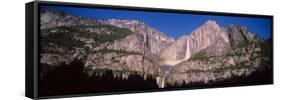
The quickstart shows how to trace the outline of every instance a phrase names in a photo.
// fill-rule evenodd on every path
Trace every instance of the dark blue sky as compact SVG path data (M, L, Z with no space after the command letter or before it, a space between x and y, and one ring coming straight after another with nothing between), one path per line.
M59 10L66 12L66 13L80 16L89 18L106 19L132 19L139 20L144 22L148 25L159 30L159 31L163 32L168 36L172 37L176 39L185 34L189 34L194 30L209 20L215 20L219 25L223 27L227 27L230 24L234 24L247 27L248 30L255 33L259 36L265 39L271 37L271 19L261 18L238 17L222 16L207 15L189 14L170 13L162 12L154 12L140 11L118 10L103 9L91 8L70 7L68 6L50 6L45 5L40 7L44 9Z

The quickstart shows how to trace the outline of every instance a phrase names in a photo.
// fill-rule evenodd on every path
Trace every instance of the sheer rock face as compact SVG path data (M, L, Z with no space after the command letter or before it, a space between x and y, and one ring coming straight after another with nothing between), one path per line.
M255 34L252 33L247 31L248 30L244 27L240 27L235 25L230 25L228 29L226 30L228 34L228 36L230 40L230 45L235 48L238 45L242 43L244 43L250 41L251 41L256 38Z
M174 43L169 47L162 52L161 57L162 60L164 64L175 65L181 62L190 58L191 56L192 55L200 51L209 47L210 50L215 51L212 53L219 54L220 54L220 52L224 51L225 47L229 41L227 35L225 31L217 25L215 21L210 21L212 20L208 21L205 24L198 28L189 35L185 35L181 37Z
M125 20L113 19L109 19L107 20L100 20L101 23L109 24L120 28L127 28L131 30L133 32L139 34L143 37L144 40L142 42L144 43L148 50L148 54L159 54L161 51L175 41L174 40L174 39L168 37L163 33L149 26L142 22L135 20Z
M89 56L85 66L87 66L93 69L110 69L114 71L119 71L123 73L118 73L117 77L118 76L127 77L131 74L135 73L143 75L145 74L154 75L158 73L159 69L155 62L146 56L145 57L145 53L149 50L148 49L144 44L143 42L144 40L142 36L138 34L133 34L119 40L116 40L112 43L108 44L105 48L111 50L115 50L118 52L100 53L92 54ZM122 51L119 54L118 51Z
M193 31L189 37L190 41L191 54L194 54L208 47L214 47L215 46L220 48L217 48L218 52L222 51L225 45L229 40L228 40L226 32L214 21L210 20L211 21L207 21L205 24L198 28L194 31Z
M84 59L85 63L85 68L95 71L95 69L103 70L110 69L117 72L123 72L121 76L125 77L129 75L130 73L147 74L153 75L159 73L159 68L155 62L158 57L158 53L175 40L169 38L162 33L157 30L150 27L139 21L133 20L121 20L113 19L105 20L87 19L76 16L70 15L60 11L41 11L40 15L41 25L41 35L42 39L47 41L48 44L42 46L41 63L46 64L52 66L58 66L61 64L68 64L75 59L79 58ZM58 35L64 33L66 33L73 37L67 38L75 41L82 42L82 45L70 47L66 47L66 44L58 45L60 38L50 40L49 37L53 35ZM122 34L124 29L129 29L130 32L121 38L115 39L110 38L119 37L118 34ZM91 35L100 36L109 35L106 37L96 38L91 38ZM113 32L121 30L117 35ZM109 38L112 40L101 39L103 38ZM84 37L84 33L88 33ZM43 42L40 44L44 44ZM74 31L72 30L77 29Z
M259 43L262 41L256 37L255 37L253 33L247 31L245 28L233 25L231 25L226 29L222 29L216 24L212 21L208 21L205 25L201 26L189 35L186 39L191 39L190 42L192 43L190 49L191 56L186 60L182 61L175 65L170 74L166 78L166 82L170 84L179 84L197 82L202 82L207 83L210 81L215 81L229 78L235 76L245 76L249 75L257 69L260 66L261 58L260 48Z

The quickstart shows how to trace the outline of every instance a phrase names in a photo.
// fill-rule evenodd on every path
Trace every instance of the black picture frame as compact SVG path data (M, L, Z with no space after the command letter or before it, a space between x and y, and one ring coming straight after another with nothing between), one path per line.
M183 10L173 9L155 8L139 7L127 6L105 5L96 4L76 3L63 2L41 1L34 1L32 2L26 3L26 25L25 23L26 29L26 36L25 34L26 46L26 59L26 63L25 67L26 67L25 73L26 77L25 84L25 91L26 97L28 97L34 99L60 98L69 97L85 96L108 95L112 94L137 93L150 92L169 91L193 89L212 88L230 87L239 86L262 85L272 84L274 83L273 76L273 49L274 51L273 42L274 38L273 29L273 15L269 15L247 14L230 13L222 12L215 12L203 11ZM97 8L108 9L131 10L137 11L141 11L164 12L177 13L188 14L209 15L232 16L242 17L259 18L266 18L271 20L271 37L272 35L271 45L272 49L271 54L272 63L271 61L272 70L271 81L267 83L240 84L230 85L210 86L206 86L191 88L168 88L151 90L133 91L112 92L104 93L98 93L80 94L66 95L50 96L46 96L42 97L38 95L38 88L39 70L40 54L39 55L40 46L39 42L40 40L39 36L40 30L40 15L39 8L40 10L40 5L57 5L77 7Z

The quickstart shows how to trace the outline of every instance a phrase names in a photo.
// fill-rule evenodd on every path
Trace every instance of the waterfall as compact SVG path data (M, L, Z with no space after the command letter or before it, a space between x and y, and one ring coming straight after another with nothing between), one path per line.
M166 75L164 76L160 76L156 78L157 82L159 88L164 88L165 86L165 79Z
M185 59L183 60L185 60L189 59L191 55L190 52L190 40L188 36L186 44L186 48Z
M164 88L165 86L165 77L162 78L161 87L159 88Z

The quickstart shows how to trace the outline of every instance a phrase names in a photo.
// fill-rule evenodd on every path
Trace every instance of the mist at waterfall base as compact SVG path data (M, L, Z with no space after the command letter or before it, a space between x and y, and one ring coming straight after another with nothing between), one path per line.
M61 65L55 69L51 71L47 72L40 78L39 85L39 95L42 96L70 95L76 94L99 93L125 92L128 91L155 91L165 89L186 89L201 88L223 86L231 86L246 85L256 83L261 84L265 84L271 80L269 75L271 75L271 70L259 72L259 71L255 72L248 76L244 77L234 77L229 79L213 82L203 83L205 82L188 83L180 84L182 85L176 84L165 84L165 87L162 87L157 84L157 79L153 76L149 76L145 79L140 75L130 75L127 79L117 78L113 76L112 70L107 70L103 76L88 76L88 74L84 72L83 61L76 60L71 63L67 65ZM159 66L165 70L169 70L172 66L161 65L163 66ZM52 67L50 66L44 66L47 67Z

